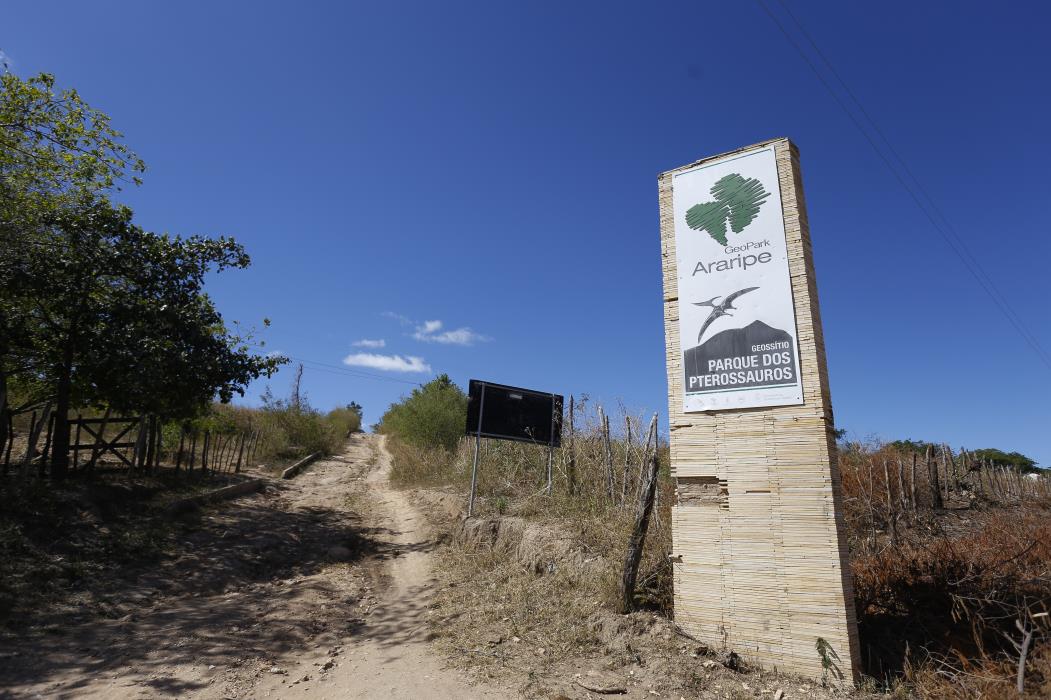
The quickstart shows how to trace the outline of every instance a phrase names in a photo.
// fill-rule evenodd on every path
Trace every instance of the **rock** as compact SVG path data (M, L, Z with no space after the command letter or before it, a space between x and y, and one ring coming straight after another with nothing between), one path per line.
M774 693L773 700L782 700L784 697L784 691L783 689L779 689Z

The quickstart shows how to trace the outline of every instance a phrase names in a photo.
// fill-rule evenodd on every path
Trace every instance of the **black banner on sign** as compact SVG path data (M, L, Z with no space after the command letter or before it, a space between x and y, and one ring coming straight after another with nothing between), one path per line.
M563 397L559 395L486 382L472 379L469 384L467 416L465 434L489 438L511 440L560 447L563 404Z

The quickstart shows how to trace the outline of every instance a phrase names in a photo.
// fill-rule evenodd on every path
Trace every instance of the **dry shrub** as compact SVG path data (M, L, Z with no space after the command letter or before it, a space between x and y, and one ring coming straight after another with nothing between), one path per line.
M1051 647L1045 645L1031 653L1027 662L1026 686L1024 696L1019 696L1016 685L1017 661L988 659L979 664L968 662L963 672L946 672L934 661L925 662L917 669L910 672L911 685L915 695L926 700L971 700L975 698L986 700L1016 700L1020 697L1039 698L1051 698Z
M554 450L552 466L553 486L551 495L546 494L548 447L517 442L482 440L479 457L476 513L482 515L516 515L551 525L574 537L586 551L621 566L637 507L648 421L620 410L615 418L611 417L610 458L598 409L585 399L575 404L573 440L569 439L567 416L561 447ZM475 445L472 438L463 438L455 450L415 447L392 436L387 442L393 458L391 480L401 486L451 486L463 491L469 490ZM671 568L668 556L671 548L670 511L674 490L668 471L667 444L662 442L656 446L661 459L657 503L652 516L639 577L638 595L641 605L671 612ZM616 600L616 587L605 586L597 598L602 606L614 607ZM612 499L610 495L609 464L612 460Z
M214 434L231 434L235 433L258 434L259 442L254 455L257 462L270 464L290 461L311 453L333 454L339 451L349 434L360 429L360 416L348 408L338 408L324 414L303 402L295 406L290 401L269 399L262 408L214 404L209 413L187 424L173 423L166 430L165 448L173 452L177 449L181 429L188 427L199 432L207 430Z
M443 645L461 650L505 643L514 644L523 643L534 649L543 649L549 660L570 653L594 648L599 642L584 621L610 602L610 591L615 587L617 574L611 565L590 570L587 576L571 567L557 567L553 572L539 573L527 570L519 561L504 550L486 545L460 542L449 547L440 558L439 574L443 585L436 599L436 629Z
M454 484L461 485L462 476L455 453L439 447L419 447L390 437L387 441L387 447L392 459L390 481L397 486L410 487L442 486Z
M912 534L901 545L858 556L852 561L863 651L868 673L879 678L904 671L923 693L936 693L926 686L939 679L956 684L963 697L976 697L999 686L1012 687L1019 654L1008 638L1020 642L1016 621L1033 630L1032 663L1027 665L1026 682L1030 688L1046 687L1051 678L1047 674L1049 627L1043 614L1051 611L1051 526L1047 512L1037 509L998 510L972 519L969 532L950 534L933 521L929 531Z

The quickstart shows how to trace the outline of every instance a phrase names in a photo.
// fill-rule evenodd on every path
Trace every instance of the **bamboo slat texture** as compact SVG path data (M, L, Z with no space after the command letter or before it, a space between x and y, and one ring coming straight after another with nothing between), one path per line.
M797 149L785 138L741 148L774 147L784 215L805 403L800 406L684 413L672 188L674 174L728 154L707 158L659 175L659 197L671 440L672 475L677 479L680 496L672 517L675 575L676 621L687 631L713 648L726 648L761 666L849 683L857 679L860 663L852 584L848 560L826 364L810 240ZM716 486L716 498L683 498L686 491Z

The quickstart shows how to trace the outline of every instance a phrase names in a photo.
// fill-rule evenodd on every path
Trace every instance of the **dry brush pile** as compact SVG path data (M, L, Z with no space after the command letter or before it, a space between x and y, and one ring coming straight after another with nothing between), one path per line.
M847 445L840 458L863 658L867 674L882 680L902 675L924 697L1018 697L1020 689L1036 698L1051 695L1051 482L1047 476L1030 476L973 458L967 451L931 446L921 448Z

